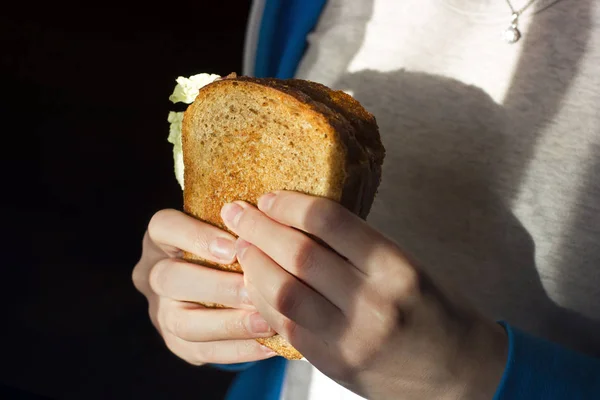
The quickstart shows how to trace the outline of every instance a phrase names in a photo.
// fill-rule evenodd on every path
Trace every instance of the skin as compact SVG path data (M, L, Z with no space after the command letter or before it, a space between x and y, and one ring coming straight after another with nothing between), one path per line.
M212 269L184 262L181 258L183 251L188 251L210 260L228 265L235 259L234 238L214 227L191 218L176 210L163 210L154 215L144 236L142 256L133 271L132 278L135 286L148 300L151 321L163 338L168 348L179 357L193 365L208 363L225 364L261 360L275 355L270 350L258 344L254 338L271 336L275 334L250 301L241 275ZM206 309L197 302L209 302L226 305L230 309ZM215 256L211 251L218 247ZM255 329L263 332L254 333Z
M223 221L238 238L172 210L159 212L150 223L144 242L143 254L133 273L135 286L148 298L152 321L174 353L190 363L231 363L263 359L274 355L251 339L278 332L300 351L313 365L340 384L369 399L473 399L492 398L502 376L507 356L507 338L501 326L483 318L456 296L448 296L393 242L341 206L329 200L290 192L275 192L261 197L256 208L244 202L227 203L222 210ZM182 249L216 262L231 263L236 256L244 271L244 276L185 263L178 258ZM233 309L208 310L192 304L199 301L225 304ZM256 333L256 326L263 327L263 333Z

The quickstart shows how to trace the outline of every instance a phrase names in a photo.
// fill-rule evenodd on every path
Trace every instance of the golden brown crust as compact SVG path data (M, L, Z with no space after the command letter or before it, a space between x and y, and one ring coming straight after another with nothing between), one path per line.
M294 190L335 200L362 217L366 217L365 204L370 208L375 193L370 187L378 184L380 174L373 166L380 166L383 156L360 129L368 127L369 135L378 134L374 118L347 95L333 94L326 96L328 89L303 81L284 81L272 79L255 79L230 75L203 88L185 113L182 134L185 170L184 210L190 215L225 230L219 212L225 203L236 200L244 200L254 205L262 194L275 190ZM276 336L258 341L288 359L300 359L302 355L281 337ZM211 263L187 252L184 259L214 268L242 272L238 263L225 266ZM208 307L219 307L215 304L204 304Z
M294 186L278 187L267 184L246 190L244 194L234 190L228 198L216 192L198 194L194 189L199 181L209 183L202 186L213 188L225 186L244 186L244 182L221 174L213 173L200 176L196 173L191 173L200 157L193 151L186 151L185 148L195 148L188 143L197 123L196 118L203 99L211 92L223 91L226 86L237 85L237 91L250 84L252 90L276 90L277 101L282 103L295 101L304 119L313 119L313 125L322 125L323 131L329 140L337 140L345 149L340 149L338 157L343 160L344 167L339 170L344 176L335 196L326 196L342 204L357 214L360 206L360 198L355 195L346 197L348 202L342 202L342 194L347 193L360 193L362 183L356 179L364 173L360 168L365 166L366 156L355 139L352 127L344 117L313 100L300 91L291 89L279 84L280 81L272 79L255 79L243 77L237 78L232 74L203 88L194 103L187 108L183 122L182 137L184 152L185 176L184 209L187 213L212 224L222 229L227 230L220 217L220 210L223 204L236 200L243 200L255 205L260 195L275 190L295 190ZM189 253L184 253L185 258L214 268L242 272L238 263L224 266L213 263ZM238 148L227 156L235 158ZM217 158L212 162L223 163L222 159ZM314 145L320 146L323 139ZM310 194L310 190L299 190Z
M299 360L303 358L303 356L300 352L287 342L284 338L279 335L275 335L268 338L260 338L256 339L256 341L269 348L276 352L279 355L289 360Z

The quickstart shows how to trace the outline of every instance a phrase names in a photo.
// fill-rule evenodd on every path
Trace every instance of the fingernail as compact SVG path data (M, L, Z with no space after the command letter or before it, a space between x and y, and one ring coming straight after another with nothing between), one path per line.
M241 206L235 203L229 203L224 205L221 211L221 216L224 221L231 226L236 226L240 216L243 209Z
M276 352L269 348L263 345L262 346L262 347L267 356L274 356L279 355Z
M270 327L266 320L258 313L254 313L249 316L249 325L251 333L267 333L271 331Z
M235 242L231 240L224 238L219 237L214 240L210 243L208 248L210 253L217 258L224 261L228 261L232 260L235 256Z
M242 239L237 238L235 245L235 251L238 258L238 259L242 259L245 252L250 245L250 243Z
M258 208L261 210L266 211L270 209L275 198L275 193L267 193L259 198L258 203Z

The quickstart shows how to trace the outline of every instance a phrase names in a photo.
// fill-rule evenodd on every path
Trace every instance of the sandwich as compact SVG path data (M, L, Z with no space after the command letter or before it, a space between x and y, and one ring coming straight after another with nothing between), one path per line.
M184 191L184 211L191 216L226 230L220 215L222 205L239 199L255 205L261 195L276 190L291 190L334 200L364 219L370 211L381 177L382 165L385 153L374 116L368 112L351 96L341 91L334 91L320 84L304 80L239 77L234 74L221 78L215 75L200 74L188 79L180 77L171 101L191 102L184 113L170 113L171 131L169 140L173 143L176 174ZM277 335L269 338L256 340L288 359L299 359L303 356L281 337ZM214 268L243 273L238 262L225 266L212 263L187 252L183 257L189 261ZM203 304L207 307L222 307L217 304Z

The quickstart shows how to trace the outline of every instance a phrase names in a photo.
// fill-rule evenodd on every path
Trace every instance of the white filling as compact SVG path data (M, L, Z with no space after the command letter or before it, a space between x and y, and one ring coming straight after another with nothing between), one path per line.
M200 89L210 83L220 78L220 75L202 73L188 77L178 77L176 80L177 84L169 100L174 103L181 102L187 104L191 104L195 99ZM174 169L176 178L182 189L184 189L184 167L182 145L182 124L184 112L169 112L168 121L170 124L168 141L173 144Z

